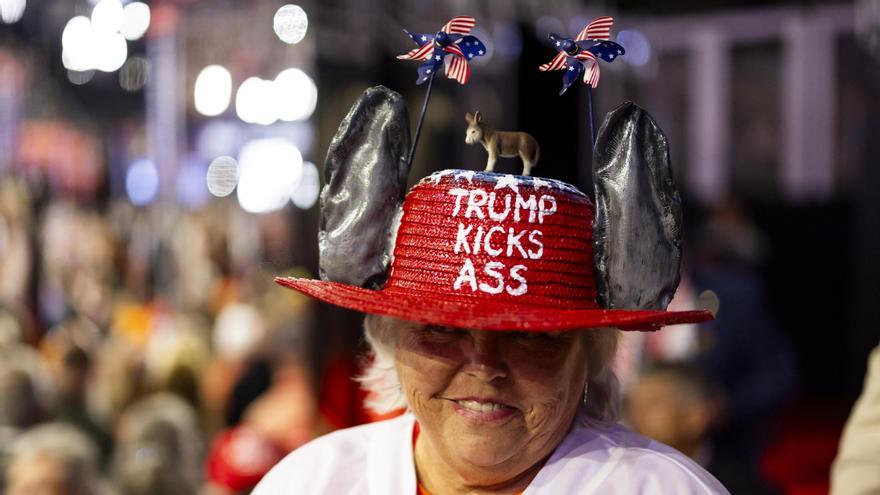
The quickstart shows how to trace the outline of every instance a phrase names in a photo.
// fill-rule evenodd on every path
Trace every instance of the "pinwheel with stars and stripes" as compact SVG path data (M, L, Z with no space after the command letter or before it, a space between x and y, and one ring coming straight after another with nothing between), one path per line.
M407 163L407 169L411 168L430 98L434 78L448 56L449 61L445 66L445 75L463 85L468 81L470 70L467 61L486 54L486 47L481 41L470 33L476 22L472 16L456 16L446 23L440 31L435 34L415 34L405 30L406 34L419 46L403 55L398 56L397 59L423 61L418 70L417 84L428 82L425 98L416 128Z
M574 39L566 38L554 33L549 34L549 38L558 52L551 61L540 66L538 70L547 71L565 70L560 95L564 93L583 72L583 82L592 88L597 87L600 75L599 59L612 63L617 57L625 54L624 48L616 42L610 40L610 33L613 23L613 18L609 16L602 16L591 21Z
M454 79L464 85L468 79L470 70L467 62L477 56L486 55L486 47L481 41L469 33L475 24L475 19L470 16L457 16L444 25L442 29L435 34L417 34L404 30L411 39L419 46L407 53L396 58L400 59L424 61L418 68L418 74L417 85L431 80L449 56L449 61L445 66L445 73L449 78Z

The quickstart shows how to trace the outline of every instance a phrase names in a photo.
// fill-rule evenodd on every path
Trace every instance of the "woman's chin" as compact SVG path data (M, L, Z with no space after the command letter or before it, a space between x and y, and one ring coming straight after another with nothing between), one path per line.
M521 436L514 434L507 428L494 428L490 426L478 431L470 427L453 432L446 436L450 441L450 448L456 457L466 465L471 465L478 468L489 469L517 456L520 452L522 447L519 443Z

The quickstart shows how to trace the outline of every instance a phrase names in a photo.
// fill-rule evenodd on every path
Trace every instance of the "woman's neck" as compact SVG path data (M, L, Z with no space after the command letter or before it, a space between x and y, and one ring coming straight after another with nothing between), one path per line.
M517 494L523 492L544 465L546 458L518 473L505 473L503 467L497 468L482 469L475 466L459 467L450 465L436 450L425 435L418 435L414 450L414 459L418 481L424 489L432 495L461 494Z

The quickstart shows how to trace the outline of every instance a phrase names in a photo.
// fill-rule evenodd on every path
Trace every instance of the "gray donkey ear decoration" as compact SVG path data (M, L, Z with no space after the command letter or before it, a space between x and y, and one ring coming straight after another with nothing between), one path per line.
M647 112L630 102L626 102L608 114L599 132L593 155L593 177L595 189L595 216L593 224L594 259L599 303L606 309L629 309L666 310L678 286L681 255L681 201L673 179L666 136Z
M386 281L390 258L392 224L405 195L409 170L406 157L411 144L409 117L405 102L401 95L382 86L367 89L351 108L330 144L325 163L325 185L320 194L319 257L320 277L325 280L373 289L379 288Z

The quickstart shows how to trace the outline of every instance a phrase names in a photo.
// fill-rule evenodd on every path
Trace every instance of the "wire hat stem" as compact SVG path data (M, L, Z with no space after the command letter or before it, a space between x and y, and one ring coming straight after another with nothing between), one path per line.
M419 118L407 163L407 170L411 170L411 167L419 140L426 112L431 94L432 86L436 72L432 72L429 80L423 105Z

